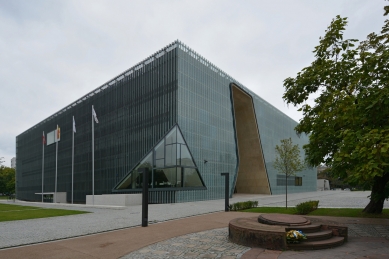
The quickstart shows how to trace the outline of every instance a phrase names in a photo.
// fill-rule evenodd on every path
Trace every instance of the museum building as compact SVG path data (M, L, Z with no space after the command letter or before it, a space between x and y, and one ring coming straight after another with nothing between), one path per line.
M285 175L280 174L274 169L275 147L281 139L292 138L293 143L301 147L308 142L308 137L303 134L298 137L294 130L297 123L181 42L176 41L45 119L16 137L16 199L31 201L41 201L42 195L57 192L64 193L66 202L85 203L87 195L142 193L142 176L138 168L149 168L149 203L169 203L216 199L224 198L224 178L220 174L229 172L230 193L269 194L283 194L287 183L289 193L316 191L316 174L314 168L308 168L285 180ZM96 118L91 114L94 109Z

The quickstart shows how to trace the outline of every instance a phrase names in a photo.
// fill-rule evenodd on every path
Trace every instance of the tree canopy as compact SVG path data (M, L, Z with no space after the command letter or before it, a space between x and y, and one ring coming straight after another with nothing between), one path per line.
M284 80L285 92L283 98L287 103L298 106L303 116L296 128L297 133L309 133L309 144L303 146L306 153L308 163L313 166L323 163L330 167L333 174L354 184L371 186L372 190L370 203L366 206L365 211L371 213L381 213L384 201L389 195L389 119L389 68L388 64L389 56L389 20L385 21L380 33L370 33L365 40L360 42L355 39L342 39L347 23L347 19L337 16L332 21L314 50L315 59L310 66L303 68L295 78L288 78ZM306 102L311 96L315 97L313 106ZM389 6L385 6L384 16L388 14Z
M6 193L8 194L15 193L15 169L13 168L7 167L0 165L0 193Z
M300 150L297 144L293 145L291 138L287 139L280 140L281 146L276 145L275 149L276 153L276 157L275 161L273 165L274 167L279 173L287 175L287 176L294 175L298 172L303 170L305 168L304 161L300 159Z

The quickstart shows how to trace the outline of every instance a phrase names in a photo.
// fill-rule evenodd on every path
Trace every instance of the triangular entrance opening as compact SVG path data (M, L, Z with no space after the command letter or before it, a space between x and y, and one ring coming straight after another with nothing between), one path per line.
M235 192L238 193L263 194L271 194L269 182L262 151L261 143L252 97L235 84L231 84L235 124L239 162L238 174L235 186Z
M125 190L142 189L143 175L137 172L139 168L148 168L150 173L149 178L149 188L153 189L180 188L189 189L197 188L204 189L205 187L204 183L201 177L191 154L178 126L177 124L167 133L163 139L159 141L147 155L124 177L114 189L115 190Z

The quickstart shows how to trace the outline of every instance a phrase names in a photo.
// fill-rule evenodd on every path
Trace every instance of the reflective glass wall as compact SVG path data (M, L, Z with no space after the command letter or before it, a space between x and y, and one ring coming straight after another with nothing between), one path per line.
M275 148L276 145L280 145L280 140L283 139L291 138L294 145L298 143L300 150L301 158L304 159L304 154L303 145L308 143L308 136L304 134L297 135L294 129L296 127L297 123L286 115L261 98L251 93L253 98L261 141L272 194L281 194L285 193L285 175L278 172L273 166L276 157ZM296 177L288 177L288 192L292 193L299 192L316 191L317 179L316 170L312 168L306 168L306 169L296 174Z
M16 186L18 199L27 200L41 200L41 196L34 194L42 191L42 132L49 133L59 126L61 130L61 139L58 145L58 167L57 192L67 192L67 200L71 201L72 121L72 115L76 121L74 168L74 202L85 202L86 196L92 194L92 117L91 108L93 104L98 117L99 123L94 125L95 163L95 195L112 193L112 189L152 148L177 122L177 90L176 57L177 53L176 44L173 43L96 89L16 137L16 148L18 169ZM55 192L55 144L45 146L44 157L44 192Z
M195 159L208 191L184 193L178 194L178 200L183 201L224 198L224 183L220 173L225 172L230 172L230 193L232 194L237 175L237 159L232 105L229 84L233 82L242 88L253 97L253 99L265 162L272 194L278 194L285 193L285 180L281 180L279 174L273 167L275 156L275 145L279 144L281 139L292 138L293 143L300 145L302 158L304 156L302 146L308 142L308 137L304 135L298 137L293 129L297 123L258 96L185 45L180 42L178 51L178 122L181 128ZM295 177L288 179L288 191L295 192L316 191L316 175L315 170L309 168L301 172Z
M178 121L180 127L207 189L206 191L186 191L177 193L177 200L182 202L187 201L216 199L220 199L224 197L224 178L220 174L224 172L230 172L230 182L233 182L237 164L235 138L233 125L232 108L229 86L230 79L223 75L225 74L202 57L191 50L183 44L179 44L178 49Z

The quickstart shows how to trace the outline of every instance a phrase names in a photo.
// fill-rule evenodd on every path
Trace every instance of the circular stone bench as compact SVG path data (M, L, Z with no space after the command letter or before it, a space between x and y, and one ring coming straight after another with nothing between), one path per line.
M289 249L304 250L322 249L334 247L342 244L347 241L348 231L347 227L327 225L321 225L313 224L307 219L301 216L296 215L276 214L262 214L257 217L247 218L237 218L230 221L229 226L229 237L230 241L241 245L252 247L257 247L275 250L285 250ZM291 229L302 230L307 236L308 239L298 244L287 244L286 239L286 231L293 230Z
M252 218L239 218L231 220L229 224L229 239L233 242L242 245L252 247L258 247L275 250L283 250L287 249L286 237L285 230L285 226L269 225L258 223L257 217Z
M291 226L298 226L309 225L310 221L303 217L302 216L285 214L262 214L258 216L258 222L264 224L270 225Z

